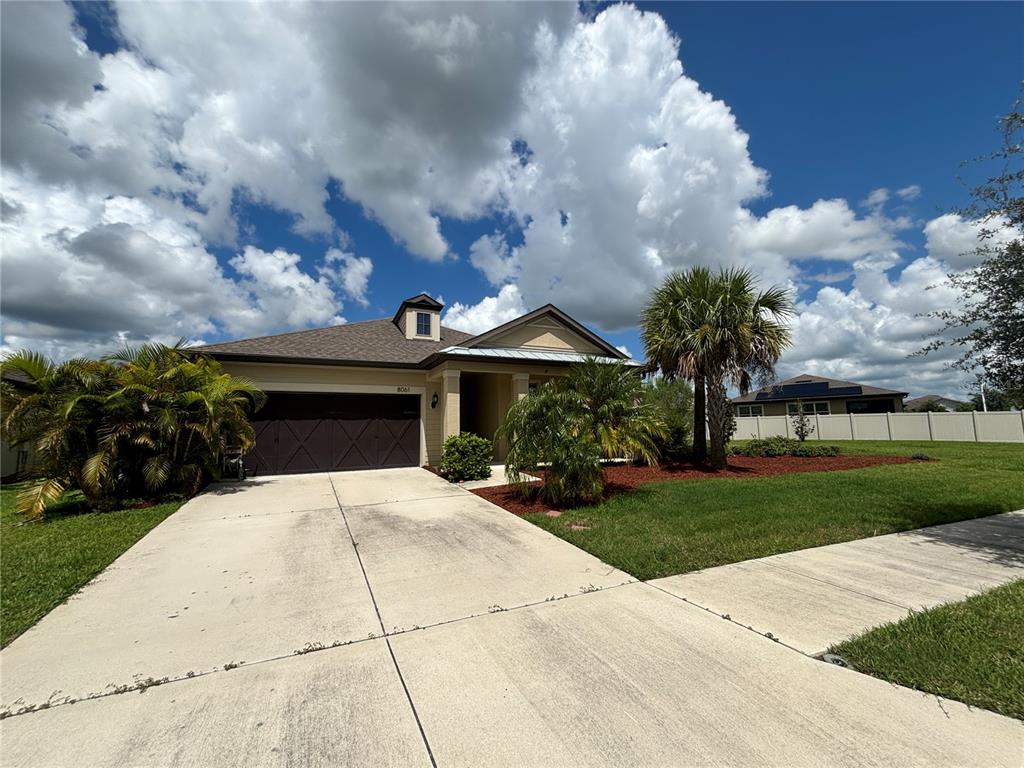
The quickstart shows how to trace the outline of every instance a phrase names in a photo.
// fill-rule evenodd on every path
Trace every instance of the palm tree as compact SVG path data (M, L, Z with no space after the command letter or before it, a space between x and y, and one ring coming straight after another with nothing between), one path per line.
M181 342L173 346L147 345L126 348L108 358L114 366L117 388L109 398L100 449L88 460L82 481L96 489L111 481L116 466L120 477L132 480L134 487L126 492L173 490L191 495L197 492L206 478L218 476L218 460L226 448L236 446L246 450L254 443L254 434L247 413L262 406L267 397L250 380L225 373L217 362L205 356L191 357Z
M28 381L25 387L15 388L5 383L1 393L3 418L0 427L5 440L11 443L31 443L35 452L35 480L19 492L16 507L30 519L38 519L49 504L59 499L68 488L82 488L88 501L95 501L97 494L83 485L82 471L88 456L96 452L100 439L100 420L105 401L114 387L112 367L107 362L78 358L57 364L38 353L25 350L8 356L0 364L1 369L20 372Z
M641 377L635 368L619 363L598 362L595 358L588 357L583 362L573 366L566 378L555 381L555 386L575 401L575 405L589 426L595 440L605 458L637 458L653 464L658 458L657 439L666 435L666 426L654 407L647 402Z
M603 363L588 359L572 368L566 377L546 382L528 396L512 404L498 432L510 442L505 466L510 480L526 493L528 475L543 474L542 494L550 503L563 503L596 498L604 487L600 458L630 457L652 462L658 458L658 440L665 435L666 427L657 412L643 397L643 384L637 370L621 363Z
M653 293L642 314L642 336L647 358L666 379L681 378L691 380L694 387L692 459L702 461L707 458L705 377L699 360L685 344L686 331L699 327L707 320L701 313L711 305L714 292L714 277L709 269L702 267L695 267L687 271L670 274Z
M103 360L76 359L57 364L38 354L26 351L9 356L0 364L6 370L17 370L28 378L28 386L19 390L5 384L2 391L3 439L13 443L29 442L35 446L37 479L18 495L18 508L30 519L41 517L46 507L74 487L81 490L91 505L102 499L142 496L159 492L196 493L206 479L218 476L218 460L228 446L251 447L254 437L247 413L263 404L265 396L251 381L225 373L217 362L203 356L191 356L181 343L175 346L151 345L127 348Z
M688 271L671 275L654 293L643 314L643 338L649 357L665 374L703 378L706 390L707 418L711 444L709 453L712 466L719 470L726 466L725 447L729 404L726 394L726 386L731 383L743 393L749 391L752 381L770 379L779 356L789 343L790 335L784 321L793 313L793 303L786 291L778 286L756 293L754 275L747 269L721 269L717 275L702 267L695 267ZM704 423L695 423L695 435L704 431Z

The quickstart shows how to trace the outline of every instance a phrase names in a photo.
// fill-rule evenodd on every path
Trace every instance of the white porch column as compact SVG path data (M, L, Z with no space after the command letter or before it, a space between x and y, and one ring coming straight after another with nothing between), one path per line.
M515 373L511 375L511 403L517 402L527 396L529 392L529 379L530 377L528 373Z
M461 404L460 397L460 371L448 369L442 372L442 401L444 410L442 418L443 434L443 441L454 435L459 435L461 430L460 411Z

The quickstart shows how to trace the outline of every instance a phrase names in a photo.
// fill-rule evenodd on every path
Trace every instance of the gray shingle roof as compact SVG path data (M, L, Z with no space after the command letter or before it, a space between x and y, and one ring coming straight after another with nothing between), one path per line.
M441 341L406 338L403 332L389 319L380 319L221 343L200 346L192 349L217 357L258 359L268 361L297 362L304 360L328 363L414 367L435 353L470 338L470 334L441 326Z
M732 403L743 403L773 401L789 401L797 399L797 395L785 392L780 388L803 384L827 384L827 389L823 392L804 395L804 399L825 399L843 397L882 396L904 396L908 393L845 381L807 374L802 374L732 399Z
M905 410L912 411L936 401L941 405L952 411L959 405L965 404L964 401L954 399L935 394L931 394L913 398L905 401L904 406Z

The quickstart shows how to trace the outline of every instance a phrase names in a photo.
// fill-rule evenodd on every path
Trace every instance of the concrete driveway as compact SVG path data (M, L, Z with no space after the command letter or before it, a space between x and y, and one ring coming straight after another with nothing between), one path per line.
M1019 765L1024 729L1015 721L896 687L819 662L628 575L421 469L270 478L212 489L166 520L77 595L0 653L0 698L11 715L0 723L0 764L19 765L541 765L822 764Z

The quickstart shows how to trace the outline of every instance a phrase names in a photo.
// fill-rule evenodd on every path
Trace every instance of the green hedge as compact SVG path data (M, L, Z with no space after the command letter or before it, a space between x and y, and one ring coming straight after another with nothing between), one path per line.
M780 457L784 456L805 457L826 457L839 455L840 451L839 447L834 445L812 444L787 437L771 437L760 439L753 439L743 444L730 446L730 454L751 457Z
M467 432L449 437L445 442L439 469L441 475L452 482L487 479L491 476L491 464L493 453L491 440Z

